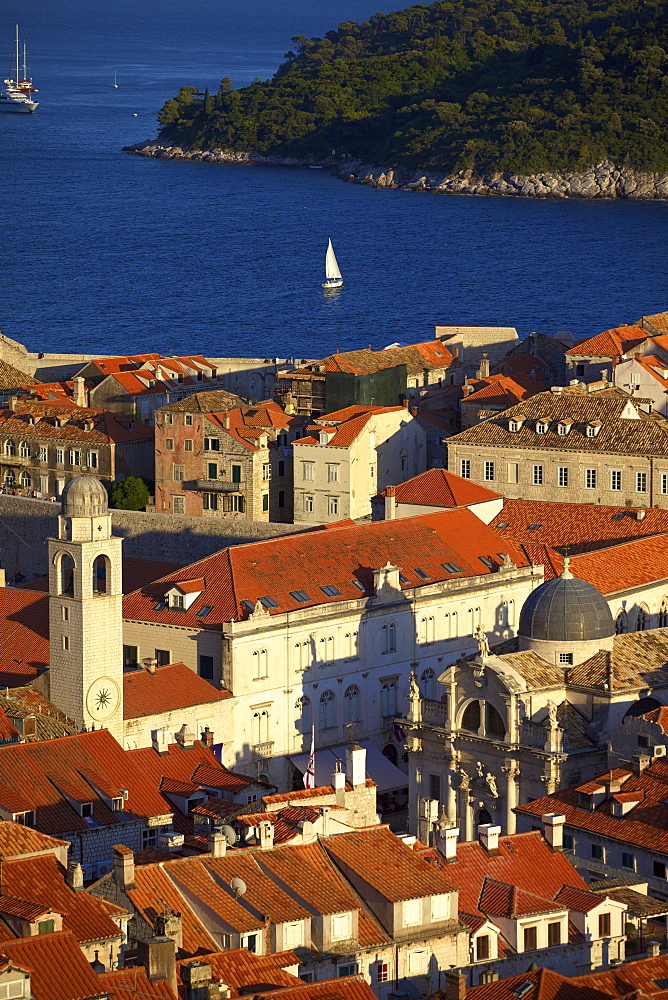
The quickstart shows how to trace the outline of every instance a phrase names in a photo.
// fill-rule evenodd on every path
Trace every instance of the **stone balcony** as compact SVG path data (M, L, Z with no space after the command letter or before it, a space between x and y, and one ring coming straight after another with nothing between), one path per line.
M220 480L200 479L184 483L184 486L189 487L204 492L238 493L242 491L244 487L243 483Z

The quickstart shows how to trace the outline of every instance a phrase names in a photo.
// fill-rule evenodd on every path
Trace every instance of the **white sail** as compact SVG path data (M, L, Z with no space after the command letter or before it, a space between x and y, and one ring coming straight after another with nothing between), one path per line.
M340 280L342 277L335 255L332 243L330 237L328 244L325 266L327 280Z

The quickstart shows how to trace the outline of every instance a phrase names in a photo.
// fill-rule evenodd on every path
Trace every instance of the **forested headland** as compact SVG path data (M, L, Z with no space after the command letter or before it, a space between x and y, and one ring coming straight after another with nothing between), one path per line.
M195 86L185 87L159 111L160 140L189 145L191 149L225 149L324 160L335 153L371 164L443 170L506 171L529 174L542 171L579 170L608 159L644 171L668 171L668 32L665 0L439 0L393 13L375 15L364 23L346 22L319 38L296 37L273 79L235 90L226 76L216 93L199 93Z

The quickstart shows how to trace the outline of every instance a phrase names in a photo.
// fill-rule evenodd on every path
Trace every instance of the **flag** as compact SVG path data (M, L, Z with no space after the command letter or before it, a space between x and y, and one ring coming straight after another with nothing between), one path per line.
M396 719L393 724L393 733L394 737L397 742L403 742L407 739L407 735L404 729Z
M312 727L312 733L311 748L307 768L304 774L304 788L309 789L315 787L315 766L314 743L314 727Z

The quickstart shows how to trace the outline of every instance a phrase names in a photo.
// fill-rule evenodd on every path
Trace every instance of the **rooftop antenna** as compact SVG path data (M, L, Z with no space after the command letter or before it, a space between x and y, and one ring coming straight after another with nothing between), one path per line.
M235 877L230 881L230 886L235 895L237 899L246 893L247 889L246 883L239 877Z

